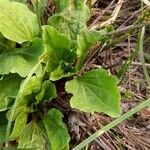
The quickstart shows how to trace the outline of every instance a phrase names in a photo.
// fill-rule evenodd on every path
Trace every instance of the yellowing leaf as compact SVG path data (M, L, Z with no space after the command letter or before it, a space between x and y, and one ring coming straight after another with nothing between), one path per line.
M100 69L96 69L96 70L89 71L89 72L80 77L78 77L66 83L66 91L73 94L73 96L71 99L71 107L78 109L82 111L93 113L96 112L103 112L113 117L116 117L120 115L120 94L117 87L117 82L116 78L110 75L104 70Z

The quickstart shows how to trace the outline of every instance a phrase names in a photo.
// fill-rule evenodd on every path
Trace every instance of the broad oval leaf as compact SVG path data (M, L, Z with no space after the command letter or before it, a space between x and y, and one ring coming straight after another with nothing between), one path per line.
M48 72L51 72L58 68L61 61L67 62L68 63L72 63L72 62L74 59L74 52L70 50L70 40L63 34L57 31L54 27L45 25L44 27L43 25L43 39L45 44L46 52L48 56L48 60L47 69Z
M23 79L20 76L16 74L11 74L4 76L0 81L0 112L3 111L4 111L10 108L10 107L13 103L13 102L16 97L18 90L19 92L20 85Z
M13 130L10 136L10 139L14 140L14 139L19 137L22 131L25 127L26 126L27 118L28 117L27 112L23 111L22 112L21 111L15 121L14 125Z
M115 117L119 116L121 112L120 109L120 105L119 100L120 102L120 94L117 87L117 82L116 78L108 74L105 70L101 69L97 69L95 70L89 71L89 72L80 77L78 77L66 83L66 91L73 94L73 96L71 99L71 107L78 109L82 111L93 113L96 112L103 112L113 117Z
M84 3L82 0L55 0L56 4L56 14L49 18L48 23L50 25L56 28L59 32L67 34L67 36L71 38L72 40L76 40L78 33L79 35L80 30L87 27L87 21L89 20L90 16L90 12L88 8Z
M17 2L3 1L0 4L0 31L7 39L20 43L22 43L26 41L31 41L36 37L38 36L39 32L39 28L37 19L36 15L29 10L25 5Z
M36 38L28 47L22 48L17 48L13 50L6 51L2 51L4 52L0 54L0 74L1 74L18 73L20 76L25 77L26 77L35 64L37 64L39 60L39 57L43 54L44 48L42 41L40 38ZM40 72L40 69L39 70Z
M32 107L36 102L35 96L41 91L42 83L42 77L33 76L30 78L30 82L28 82L23 90L21 88L23 87L20 87L21 91L21 93L19 89L19 92L17 96L18 96L18 101L16 102L16 106L11 109L8 113L8 119L10 115L11 114L13 110L12 109L16 110L15 111L14 114L14 118L18 117L18 113L19 114L24 111L26 114L30 112L32 108Z
M49 150L48 146L49 148L49 146L47 142L47 140L44 132L43 131L43 130L38 123L32 121L32 122L27 124L24 129L21 133L18 141L19 142L18 149L28 149L43 150L47 150L45 149ZM42 127L44 128L43 125Z
M55 109L51 109L48 113L46 117L44 118L43 119L44 124L47 130L48 137L51 145L51 150L70 150L66 148L69 146L70 137L68 133L66 125L62 122L63 115L59 110Z

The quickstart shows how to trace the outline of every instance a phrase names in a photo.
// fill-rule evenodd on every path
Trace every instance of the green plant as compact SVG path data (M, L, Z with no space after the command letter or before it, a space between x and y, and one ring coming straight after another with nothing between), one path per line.
M17 148L22 149L27 148L61 150L69 149L69 142L70 138L66 126L63 122L63 114L56 108L49 109L48 111L44 112L44 103L54 101L57 97L58 92L55 82L61 82L62 77L66 79L65 86L66 92L72 95L70 102L71 107L88 113L101 112L105 113L113 117L117 117L121 114L120 105L120 94L117 85L117 79L113 76L108 74L106 70L100 69L95 69L85 72L80 72L87 57L89 48L98 42L102 44L106 43L109 39L108 32L112 31L112 28L107 27L99 31L93 30L89 30L87 27L87 21L89 20L90 14L89 10L82 0L55 0L56 8L56 13L48 19L47 25L42 25L40 20L41 16L40 11L44 4L37 0L32 0L34 8L32 11L25 5L25 1L18 1L0 0L0 73L1 77L0 84L0 130L2 131L0 134L0 142L2 145L5 141L5 147L10 147L10 141L16 141L17 145ZM7 131L5 140L5 129Z
M132 115L136 113L142 109L146 107L149 107L150 105L150 99L146 100L143 101L143 102L139 104L135 107L130 110L121 116L116 119L105 126L97 131L89 137L72 149L75 150L79 150L83 148L89 144L89 143L93 141L100 136L106 132L122 122L123 121L127 119L132 116Z

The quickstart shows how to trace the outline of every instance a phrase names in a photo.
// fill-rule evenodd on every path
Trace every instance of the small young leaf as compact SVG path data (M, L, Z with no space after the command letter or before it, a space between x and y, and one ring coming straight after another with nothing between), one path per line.
M52 99L57 97L57 93L56 88L54 84L48 80L46 81L42 84L42 88L40 92L36 97L36 98L38 102L38 104L41 100L48 101Z
M107 33L107 30L105 29L101 31L92 30L88 31L89 30L82 30L78 36L77 39L78 46L77 51L77 58L78 56L76 67L77 65L77 67L79 70L82 66L84 62L87 55L89 48L93 45L97 43L95 42L99 42L103 43L107 40L107 36L106 36L102 34Z
M64 77L69 77L75 74L77 71L75 68L69 65L68 66L66 65L62 62L62 64L61 62L59 66L55 71L51 72L50 76L50 80L52 81L56 81Z
M120 114L120 108L119 104L120 98L120 94L117 87L117 81L115 77L111 76L104 70L100 69L98 69L90 71L82 76L83 77L78 77L66 83L66 91L73 94L73 96L71 99L71 107L78 109L82 111L94 113L95 112L103 112L113 117L118 117Z
M12 104L12 103L14 100L20 87L20 85L23 79L18 75L16 74L8 74L10 75L3 76L3 77L0 81L0 111L4 111L8 109L9 109Z
M1 74L18 73L20 76L25 77L26 77L35 64L39 61L39 58L42 54L44 50L44 47L41 39L37 38L27 47L23 48L17 48L12 50L6 51L2 51L4 52L0 54L0 74Z
M39 32L39 28L37 19L36 15L29 10L25 5L17 2L3 1L0 4L0 32L8 39L14 41L18 43L22 43L26 41L31 41L36 37L38 36Z
M43 120L43 121L48 133L47 132L49 139L49 140L51 144L51 150L64 150L68 146L70 139L70 137L69 137L66 125L62 122L63 115L59 110L55 109L51 109L48 113L46 117Z

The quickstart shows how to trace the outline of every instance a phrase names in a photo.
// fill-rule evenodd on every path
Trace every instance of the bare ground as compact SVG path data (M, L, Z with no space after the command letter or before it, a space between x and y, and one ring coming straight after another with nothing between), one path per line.
M130 118L108 132L104 134L95 141L88 146L87 149L92 150L150 150L150 108L145 108L147 109L142 110ZM114 119L107 116L108 115L100 114L96 113L92 115L90 114L84 113L70 109L69 105L64 99L65 95L64 90L61 89L59 102L50 105L57 107L64 112L65 116L65 121L67 122L71 137L71 148L79 143L96 131L113 120ZM137 56L136 56L125 75L122 81L119 86L121 93L122 97L121 104L123 113L127 111L135 106L144 99L148 99L147 88L147 84L144 77L143 72L142 66ZM101 67L106 69L114 75L117 75L122 65L128 58L135 48L137 41L138 29L133 34L129 35L126 39L121 42L119 42L103 51L96 56L92 57L85 69L93 68L97 68ZM116 20L114 24L115 29L120 28L131 25L137 20L141 13L141 4L140 0L124 0L122 7ZM91 27L106 21L113 11L117 5L117 1L113 0L97 0L95 4L92 7L91 18L89 22L89 27ZM150 43L148 40L144 45L144 49L146 56L146 65L150 74ZM53 14L54 6L51 0L49 3L49 7L47 7L45 17ZM94 53L95 49L90 52L89 57ZM150 31L147 30L146 36L148 37ZM63 87L64 85L60 86Z

